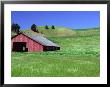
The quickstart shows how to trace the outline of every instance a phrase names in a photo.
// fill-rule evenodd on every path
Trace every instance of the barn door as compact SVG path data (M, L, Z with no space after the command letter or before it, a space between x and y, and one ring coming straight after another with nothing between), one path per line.
M20 52L24 52L27 51L26 44L26 42L13 42L13 46L12 51Z

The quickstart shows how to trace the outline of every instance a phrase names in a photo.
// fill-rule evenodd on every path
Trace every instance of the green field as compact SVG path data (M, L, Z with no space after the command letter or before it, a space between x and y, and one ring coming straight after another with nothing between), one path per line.
M100 31L99 29L81 30L74 30L63 28L52 30L46 30L42 28L40 28L39 31L43 33L45 37L46 37L56 43L61 47L61 50L57 51L39 52L12 52L11 69L11 76L14 77L95 77L100 76L100 36ZM25 30L25 32L29 32L29 30ZM53 33L55 34L52 34Z

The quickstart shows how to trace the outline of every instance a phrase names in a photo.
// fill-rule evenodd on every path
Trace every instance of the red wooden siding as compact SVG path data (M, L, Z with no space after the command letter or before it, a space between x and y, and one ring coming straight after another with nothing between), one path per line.
M12 39L11 44L12 46L10 47L13 47L13 42L26 42L26 49L27 47L29 52L38 51L43 51L43 46L40 44L36 42L22 34L19 35Z

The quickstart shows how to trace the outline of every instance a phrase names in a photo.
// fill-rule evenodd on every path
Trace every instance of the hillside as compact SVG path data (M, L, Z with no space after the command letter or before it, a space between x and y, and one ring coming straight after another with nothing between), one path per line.
M34 35L39 35L39 34L44 36L45 37L70 37L75 36L73 37L85 36L98 35L101 33L99 31L101 30L99 28L87 29L82 29L84 30L79 29L77 30L73 30L68 28L62 27L55 27L55 29L51 29L51 27L48 28L50 29L45 29L44 26L38 26L38 30L40 33L33 32L31 29L22 30L22 32ZM15 35L14 33L13 35Z
M72 36L76 33L72 30L64 27L55 27L55 29L51 29L49 26L49 29L45 29L44 26L40 26L39 25L38 30L43 36L48 37L57 37L68 36ZM23 30L23 32L28 33L30 33L34 35L38 33L36 33L34 32L29 29L25 30Z
M60 50L56 51L38 52L12 52L11 56L12 60L11 71L11 76L14 77L54 77L99 77L100 75L100 34L100 29L92 29L76 30L72 30L67 28L59 27L54 30L51 29L47 30L43 29L43 27L41 27L40 26L39 31L43 33L43 35L53 42L54 42L60 46ZM23 30L24 33L29 33L34 35L39 34L29 30Z

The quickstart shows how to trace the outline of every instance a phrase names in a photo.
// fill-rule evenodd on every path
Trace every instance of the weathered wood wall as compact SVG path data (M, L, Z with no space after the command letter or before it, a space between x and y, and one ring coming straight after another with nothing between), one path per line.
M11 47L13 47L13 42L26 42L26 49L27 47L29 52L39 51L43 51L43 46L40 44L29 38L22 34L21 34L17 36L11 40Z

